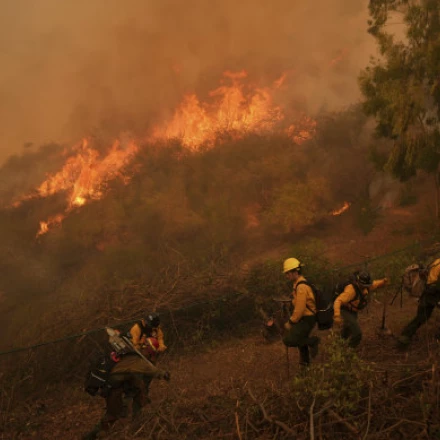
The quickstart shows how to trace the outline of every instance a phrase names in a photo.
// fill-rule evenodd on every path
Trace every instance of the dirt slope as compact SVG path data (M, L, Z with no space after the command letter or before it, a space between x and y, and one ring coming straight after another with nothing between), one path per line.
M153 383L151 391L152 404L147 406L140 420L132 423L128 418L118 423L114 432L102 438L117 438L121 439L148 438L154 423L162 423L167 427L165 436L151 438L237 438L235 414L232 410L241 400L247 389L251 389L256 396L261 389L266 393L288 386L285 349L280 340L268 345L260 335L256 327L247 338L239 339L233 338L205 346L204 351L198 354L188 354L178 357L165 355L161 362L162 367L172 371L172 380L169 384L157 381ZM0 434L0 439L78 439L95 424L103 413L103 399L90 397L81 391L81 382L60 384L39 395L37 399L24 404L9 423L9 430ZM364 334L364 339L358 351L360 356L378 370L389 371L390 377L405 364L410 366L438 353L439 349L435 344L432 334L440 325L440 313L435 314L429 325L420 330L410 352L402 353L394 349L394 337L379 337L376 330L380 324L383 307L381 302L373 300L368 309L361 314L360 319ZM397 335L403 325L415 313L416 299L405 298L403 308L397 303L389 308L387 324ZM295 349L290 349L290 376L298 373L298 357ZM322 339L322 345L332 335L328 332L318 332ZM246 439L261 438L256 433L248 432ZM385 297L388 302L394 294L390 288ZM322 352L314 362L325 362Z

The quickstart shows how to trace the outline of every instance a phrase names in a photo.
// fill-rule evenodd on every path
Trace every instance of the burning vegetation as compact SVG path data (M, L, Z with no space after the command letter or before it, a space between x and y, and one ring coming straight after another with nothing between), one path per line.
M220 86L209 93L207 101L203 102L194 94L186 94L171 119L155 126L144 142L144 148L153 143L176 139L189 151L196 151L202 147L213 147L226 134L229 138L237 140L251 134L259 135L282 134L292 141L292 147L312 138L316 129L316 120L299 112L294 115L287 115L281 104L276 104L277 93L281 92L287 76L283 74L269 86L261 87L250 81L248 73L244 70L237 72L224 71ZM64 191L67 197L65 211L40 221L40 226L37 237L46 233L52 228L60 224L69 213L91 201L100 199L104 196L108 182L118 177L127 183L131 179L126 171L128 165L140 150L138 144L132 140L122 142L118 140L103 154L93 147L93 142L86 138L70 150L68 158L60 171L48 177L32 194L23 196L12 204L16 207L27 200L38 197L45 198Z

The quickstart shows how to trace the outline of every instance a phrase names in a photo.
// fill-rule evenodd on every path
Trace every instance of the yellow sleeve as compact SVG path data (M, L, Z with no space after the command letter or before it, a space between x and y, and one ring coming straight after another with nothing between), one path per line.
M385 277L384 279L376 280L375 279L369 289L371 291L375 290L384 286L387 284L387 280Z
M162 330L159 326L157 329L157 337L159 345L158 351L160 352L164 352L167 348L167 347L164 342L164 335Z
M334 316L335 318L340 317L340 311L341 307L343 304L347 304L352 301L356 298L356 292L354 288L351 284L350 284L345 287L345 288L343 292L339 295L337 297L334 302Z
M306 309L307 298L308 286L303 284L302 284L297 287L295 295L296 299L295 300L295 305L293 313L290 319L293 323L298 322L303 316Z
M432 284L437 282L440 276L440 259L436 259L433 263L428 275L427 284Z
M139 325L140 324L136 324L130 329L130 333L132 338L132 342L134 346L138 349L141 348L141 329Z

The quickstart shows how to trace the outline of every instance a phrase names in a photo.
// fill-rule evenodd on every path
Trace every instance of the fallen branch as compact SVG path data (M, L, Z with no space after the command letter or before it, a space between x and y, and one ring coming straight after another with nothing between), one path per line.
M371 398L372 390L373 386L371 382L370 383L369 395L368 400L368 411L367 424L366 431L363 437L363 440L366 440L367 437L369 432L371 417Z
M315 396L309 410L310 428L310 440L314 440L315 439L314 430L314 416L313 412L315 404Z
M429 369L428 369L410 376L406 377L395 382L390 386L393 388L399 384L407 381L417 377L431 372L433 370Z
M357 428L353 425L349 423L338 414L334 411L330 409L328 409L328 414L334 418L338 422L345 426L347 429L358 437L359 436L359 432Z
M239 440L242 440L242 436L241 434L239 421L238 414L238 410L239 402L237 399L236 409L237 407L235 414L235 419L236 423L237 433Z
M269 415L263 405L259 402L257 400L250 389L248 387L248 393L252 399L259 407L263 415L263 419L273 425L279 426L279 427L292 436L292 438L296 438L296 433L291 429L284 423L275 419L273 416Z

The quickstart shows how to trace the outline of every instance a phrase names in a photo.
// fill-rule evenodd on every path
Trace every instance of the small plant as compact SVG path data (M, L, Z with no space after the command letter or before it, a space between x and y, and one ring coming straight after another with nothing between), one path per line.
M293 381L293 393L299 407L309 407L314 400L316 408L331 407L341 415L346 416L354 414L359 406L359 402L366 392L372 379L372 372L368 365L359 359L355 351L347 347L346 341L332 335L328 339L324 349L324 356L328 359L322 363L313 364L307 374L296 377Z

